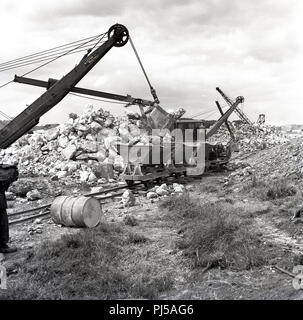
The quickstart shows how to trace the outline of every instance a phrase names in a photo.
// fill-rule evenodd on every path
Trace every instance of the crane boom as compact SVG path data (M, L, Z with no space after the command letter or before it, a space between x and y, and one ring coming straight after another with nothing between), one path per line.
M104 42L101 46L89 54L85 55L76 67L74 67L71 71L58 81L55 83L44 93L2 129L0 131L0 148L7 148L14 142L36 125L39 121L40 117L46 113L63 99L71 90L102 58L109 50L115 46L118 47L124 46L127 42L129 37L128 31L126 27L117 23L111 27L108 32L108 40Z
M103 98L108 99L126 102L132 104L142 104L145 106L153 106L155 102L138 98L135 98L129 95L124 95L126 96L106 92L94 90L83 88L78 87L74 87L69 91L71 92ZM15 82L34 86L46 88L48 89L49 88L54 84L60 80L54 79L49 79L48 81L44 81L30 78L15 76L14 80Z
M225 125L227 128L230 134L232 140L233 140L234 142L235 138L234 134L229 125L227 119L225 121ZM222 117L224 114L224 113L218 101L216 101L216 104L218 108L221 115Z
M235 110L235 111L242 120L246 123L250 125L252 125L252 123L249 119L244 113L242 110L237 107ZM231 106L232 106L234 102L218 87L216 89L221 95L227 103Z
M228 118L232 113L238 106L239 104L244 102L244 98L242 96L238 96L240 97L237 97L236 102L233 103L230 108L226 111L206 134L206 139L208 139L218 131L218 130L222 125Z

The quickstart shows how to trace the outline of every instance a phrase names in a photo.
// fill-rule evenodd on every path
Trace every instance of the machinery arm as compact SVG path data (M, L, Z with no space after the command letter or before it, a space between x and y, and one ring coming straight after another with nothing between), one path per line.
M236 107L235 111L242 120L246 123L252 125L252 123L249 119L244 113L241 109L237 108ZM227 103L231 106L233 103L233 102L218 86L216 89L221 95Z
M234 134L229 125L227 120L226 119L225 124L230 134L232 140L233 140L234 142L235 138ZM216 104L218 108L221 115L222 116L224 115L223 111L218 101L216 101Z
M233 104L233 102L222 90L218 87L216 87L216 89L221 95L228 104L231 105Z
M47 112L62 100L71 90L102 58L113 46L120 47L126 44L129 37L128 30L123 25L117 24L111 27L108 32L108 40L105 42L98 48L83 58L75 68L74 68L66 75L61 79L53 84L50 88L9 123L0 131L0 148L7 148L14 142L36 125L39 121L40 117Z
M70 89L70 91L71 92L82 94L99 97L109 99L121 101L126 102L132 104L141 104L145 106L153 106L154 102L147 100L136 98L131 97L133 96L127 95L125 96L111 93L94 90L87 89L78 87L74 87ZM34 79L16 76L15 75L14 81L19 83L46 88L48 89L49 88L57 82L59 81L55 79L50 79L47 81L38 80Z
M206 139L208 139L218 131L218 130L222 125L228 118L232 113L238 106L239 104L244 102L244 97L240 96L239 96L229 109L225 112L213 126L206 134Z

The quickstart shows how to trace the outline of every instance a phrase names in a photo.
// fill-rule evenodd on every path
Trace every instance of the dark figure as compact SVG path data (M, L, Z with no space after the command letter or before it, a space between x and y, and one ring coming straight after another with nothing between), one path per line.
M7 203L6 199L5 192L9 187L10 183L16 180L18 176L18 172L15 166L1 166L0 171L1 169L0 180L0 253L11 253L16 251L17 249L12 247L8 247L7 242L8 244L9 238L9 229L7 212L6 211L7 207ZM6 178L7 175L7 180Z
M7 205L6 204L5 192L1 187L0 189L0 252L2 252L1 249L5 247L9 239L8 220L6 209Z

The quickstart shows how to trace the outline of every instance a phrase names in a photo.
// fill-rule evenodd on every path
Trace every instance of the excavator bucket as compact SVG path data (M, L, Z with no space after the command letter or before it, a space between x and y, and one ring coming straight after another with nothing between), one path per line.
M153 129L166 129L171 130L174 128L175 124L175 119L168 113L162 108L158 105L156 105L151 112L147 115L147 119L149 126Z

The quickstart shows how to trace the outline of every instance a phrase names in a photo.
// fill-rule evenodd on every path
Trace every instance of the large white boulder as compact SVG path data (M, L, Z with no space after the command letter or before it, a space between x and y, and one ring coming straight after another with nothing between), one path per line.
M41 193L36 189L29 191L26 195L26 196L29 201L33 201L38 200L42 198Z
M66 148L61 151L61 154L68 160L73 159L76 153L77 149L77 147L73 144L69 144Z
M166 184L162 184L161 186L156 189L156 193L160 196L162 196L169 195L170 191L169 193L168 186Z
M136 199L134 195L131 190L127 190L123 193L122 198L122 203L124 207L128 207L133 206L135 205Z

